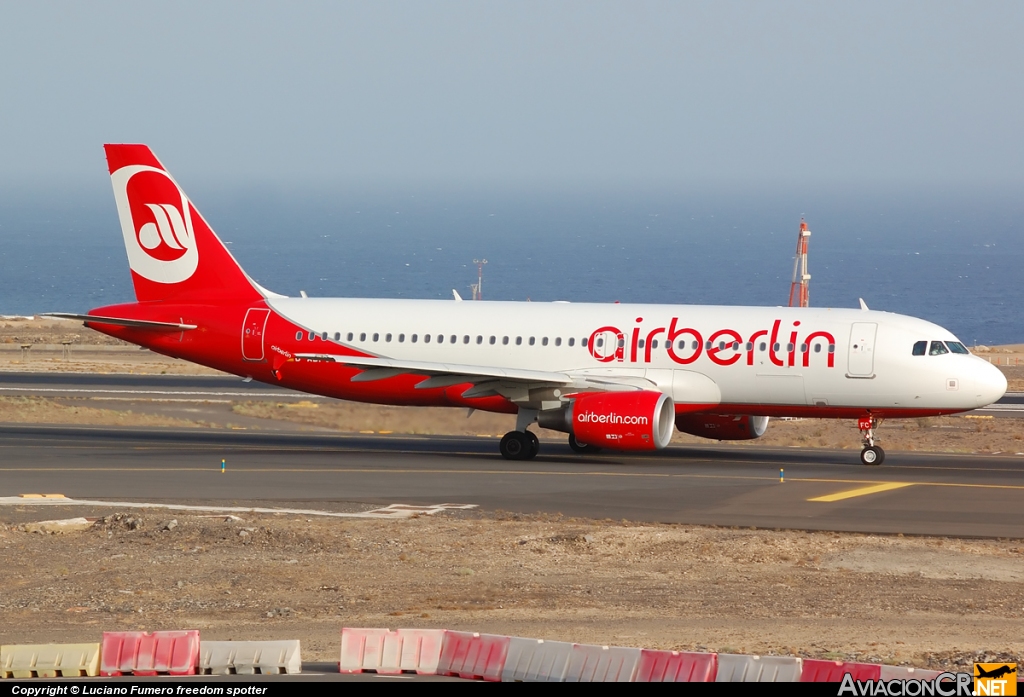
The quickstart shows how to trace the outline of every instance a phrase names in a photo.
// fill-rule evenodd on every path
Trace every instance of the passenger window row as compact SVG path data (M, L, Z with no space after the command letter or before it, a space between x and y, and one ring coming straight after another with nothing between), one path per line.
M365 341L392 343L392 341L418 343L421 339L423 343L454 344L460 343L458 335L444 335L397 334L387 333L348 332L345 336L346 342ZM461 344L494 345L498 344L498 337L493 335L486 337L476 334L475 339L469 335L462 335ZM514 337L514 343L510 336L503 336L500 340L501 345L513 344L520 347L524 342L531 347L537 344L538 338L532 336L525 339L521 336ZM705 344L705 350L711 350L717 346L717 350L740 350L741 343L720 341L716 345L708 340ZM318 338L324 341L328 341L328 332L318 333L298 331L295 339L300 342L306 335L310 342ZM541 346L553 345L559 347L563 345L563 340L560 336L553 339L542 336L539 340ZM689 350L697 350L700 344L695 340L691 342L678 340L676 350L686 350L689 343ZM651 348L670 348L670 342L652 339ZM805 353L813 349L805 342L799 346L800 353ZM820 343L814 343L813 348L814 353L820 353L825 345ZM604 337L596 337L595 347L604 348ZM576 337L569 337L565 342L568 347L576 346ZM767 342L759 342L757 349L762 352L767 351ZM334 332L333 341L342 341L342 332ZM754 351L754 343L746 342L745 351ZM791 342L785 345L786 352L794 351L795 346ZM579 345L585 348L588 344L588 338L580 338ZM778 352L783 350L781 343L774 343L773 351ZM835 345L830 343L827 347L828 353L835 353ZM919 345L923 346L927 342L920 342L914 347L915 355L924 355L917 353ZM638 348L645 348L645 340L639 339ZM624 338L617 341L619 347L623 347L625 343ZM961 348L963 353L967 351L960 344L954 344Z
M912 355L917 356L932 355L930 356L949 354L947 353L962 354L970 354L969 350L960 342L946 341L919 341L914 344L912 351Z
M369 341L378 342L382 340L386 343L394 341L398 343L417 343L421 341L424 343L455 344L459 343L459 335L425 335L400 333L398 334L386 333L348 332L345 336L345 341L350 342L356 341L363 342ZM539 338L531 336L525 339L521 336L516 336L513 343L518 346L524 343L532 347L538 343L542 346L552 345L558 347L563 346L563 340L560 336L555 338L543 337ZM490 337L463 335L460 342L465 345L473 343L480 345L496 345L500 339L492 334ZM312 341L318 338L324 341L328 340L328 332L318 333L308 332L308 340ZM510 336L502 336L500 340L501 345L509 345L512 341ZM574 347L577 341L575 337L569 337L565 342L567 346ZM333 336L334 341L342 341L342 333L336 331ZM583 338L579 340L580 347L586 347L588 343L588 338ZM301 341L304 337L305 332L297 331L296 340Z

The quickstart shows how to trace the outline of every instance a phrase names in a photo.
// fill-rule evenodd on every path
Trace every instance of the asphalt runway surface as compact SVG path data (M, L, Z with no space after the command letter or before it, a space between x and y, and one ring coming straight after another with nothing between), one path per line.
M12 425L0 427L0 496L59 493L72 498L315 508L335 504L477 504L484 512L553 513L585 518L748 527L1010 538L1024 538L1024 456L889 453L883 467L860 466L857 451L722 446L672 447L658 453L577 455L562 442L543 442L540 456L529 462L509 462L498 456L496 438L266 433L231 431L49 427ZM227 461L226 473L220 473L221 458Z

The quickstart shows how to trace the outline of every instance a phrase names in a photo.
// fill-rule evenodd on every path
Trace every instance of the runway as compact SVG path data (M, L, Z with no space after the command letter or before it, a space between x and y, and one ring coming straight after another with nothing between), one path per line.
M265 506L327 506L339 503L478 504L484 512L542 513L598 519L770 528L1014 538L1024 537L1024 456L1006 456L888 453L884 467L861 467L854 451L723 446L675 447L650 455L603 454L581 458L560 442L544 443L541 455L529 462L508 462L499 457L494 438L422 437L233 432L227 431L0 426L0 496L56 492L75 498L191 502L250 502ZM227 462L226 473L220 473L221 458Z

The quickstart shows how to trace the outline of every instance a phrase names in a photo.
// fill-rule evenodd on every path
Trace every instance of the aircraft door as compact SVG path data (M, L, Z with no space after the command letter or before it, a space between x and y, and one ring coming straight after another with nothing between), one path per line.
M263 308L250 308L247 312L243 323L242 334L242 355L244 361L264 361L264 333L271 310Z
M874 347L877 328L877 323L853 323L851 332L848 355L848 377L873 377L873 367Z

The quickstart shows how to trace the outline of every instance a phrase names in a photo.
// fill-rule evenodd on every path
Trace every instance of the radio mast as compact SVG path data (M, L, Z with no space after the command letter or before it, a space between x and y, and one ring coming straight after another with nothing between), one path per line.
M482 272L483 266L489 262L485 259L479 260L474 258L473 263L477 265L478 269L478 282L470 286L472 293L472 300L482 300Z
M789 307L809 307L809 282L811 275L807 273L808 259L808 243L811 233L802 217L800 224L789 300Z

